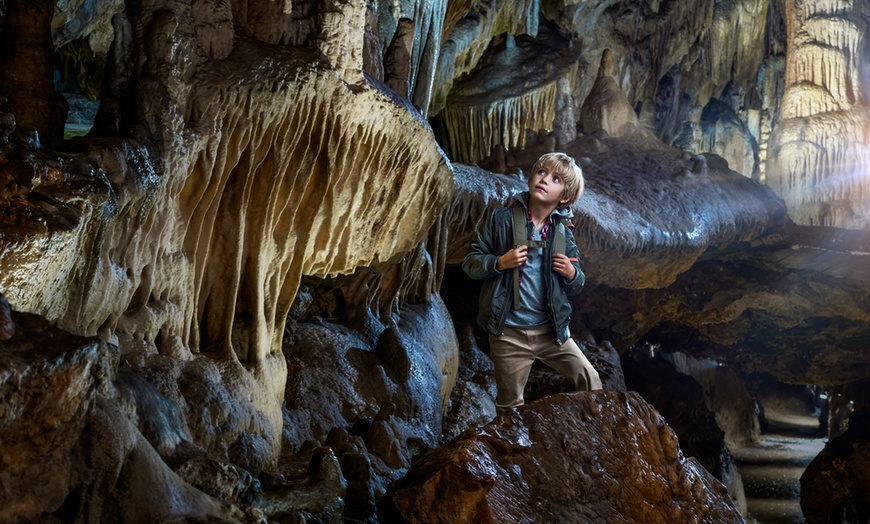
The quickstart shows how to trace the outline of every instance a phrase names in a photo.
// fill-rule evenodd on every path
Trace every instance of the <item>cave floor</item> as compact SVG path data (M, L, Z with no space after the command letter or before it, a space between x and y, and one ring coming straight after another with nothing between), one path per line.
M818 429L818 419L812 415L783 414L768 415L769 427L758 444L737 450L733 453L743 480L748 510L747 522L751 524L793 524L805 522L800 506L800 477L807 466L823 448L828 438Z

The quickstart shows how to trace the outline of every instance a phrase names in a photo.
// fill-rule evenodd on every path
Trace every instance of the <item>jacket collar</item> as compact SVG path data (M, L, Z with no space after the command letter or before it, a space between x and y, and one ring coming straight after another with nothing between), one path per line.
M526 191L521 193L515 194L508 199L507 206L510 207L517 204L522 206L528 214L528 204L530 197L530 193ZM555 223L561 220L573 218L573 214L570 207L566 206L562 208L557 207L550 215L551 222Z

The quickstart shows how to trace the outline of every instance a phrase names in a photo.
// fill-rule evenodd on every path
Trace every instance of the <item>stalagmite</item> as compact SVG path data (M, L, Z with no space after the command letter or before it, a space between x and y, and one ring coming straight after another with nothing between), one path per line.
M614 79L614 63L611 51L607 49L602 53L596 81L584 102L580 114L580 123L585 133L590 134L599 130L605 131L611 136L621 136L632 132L638 123L637 117L627 98Z

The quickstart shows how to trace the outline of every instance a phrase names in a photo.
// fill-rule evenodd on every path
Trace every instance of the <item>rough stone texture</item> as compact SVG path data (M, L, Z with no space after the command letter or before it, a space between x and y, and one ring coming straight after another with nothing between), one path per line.
M83 458L44 485L83 487L54 510L59 520L101 521L110 516L130 521L280 519L341 519L344 499L348 518L373 518L373 499L423 451L440 442L442 413L451 412L450 435L487 420L491 390L478 333L459 328L467 369L451 406L458 346L437 295L449 263L460 261L473 229L485 212L525 185L517 175L543 153L562 147L581 160L590 188L574 213L590 284L575 304L574 333L611 356L637 343L663 344L753 370L769 370L782 380L835 386L837 428L868 372L867 242L830 229L790 230L781 201L724 165L765 181L770 150L776 189L798 187L805 172L817 180L805 205L789 199L790 211L823 223L865 227L866 185L837 167L864 161L862 139L866 124L862 64L867 12L863 3L753 0L683 2L393 1L279 0L148 0L128 2L122 14L117 1L0 2L0 288L14 308L39 314L76 334L97 334L120 347L123 367L111 393L62 431L86 431L94 437L70 456ZM636 111L640 131L616 138L613 129L575 140L577 114L590 93L605 49L613 51L612 91L626 120ZM90 137L60 142L65 107L53 89L52 72L58 66L92 97L103 60L100 108ZM337 340L353 340L358 368L329 373L313 352ZM393 40L400 42L399 97L381 85L381 56ZM455 176L462 193L450 206L454 176L434 137L457 159L463 152L500 176L462 165ZM314 331L306 322L326 331L310 348L282 352L285 333ZM311 459L327 473L277 481L296 461ZM314 449L335 430L349 433L333 460ZM245 504L260 487L267 493L262 511ZM295 302L308 318L285 320ZM773 148L769 148L771 127L779 121ZM434 116L435 135L421 115ZM243 516L230 500L249 508Z
M494 37L503 34L536 36L538 32L540 5L539 0L528 0L517 2L479 2L472 0L466 0L450 3L445 14L444 31L445 37L441 47L432 88L432 94L427 113L433 115L439 113L446 105L448 95L456 79L474 71Z
M183 518L214 519L237 522L258 522L258 515L218 501L193 488L172 472L158 453L157 447L169 454L184 434L173 425L171 412L160 412L150 389L134 382L114 383L118 360L117 349L99 340L84 338L59 330L35 315L15 313L13 317L17 328L14 337L0 343L0 387L4 401L0 426L0 463L4 473L0 479L0 520L13 522L34 521L66 522L70 521L99 522L112 518L134 523L165 521Z
M4 11L0 28L0 49L5 50L0 55L0 93L8 99L7 111L15 115L18 125L38 131L46 142L57 145L62 139L67 108L66 100L52 88L54 47L51 39L50 28L54 7L54 0L38 0L33 2L4 2Z
M449 523L494 522L573 522L602 521L618 523L712 522L744 522L737 509L731 504L723 487L691 458L684 458L675 434L660 415L634 393L600 392L557 395L525 406L501 416L482 429L465 433L448 445L421 458L403 479L393 484L383 499L385 514L405 522Z
M521 148L528 144L527 130L552 129L556 116L555 111L560 95L559 80L571 82L576 77L573 51L562 36L551 28L536 38L508 35L489 48L485 56L486 64L453 86L450 99L441 114L449 139L447 149L452 161L470 163L477 162L489 156L496 144L508 149Z
M651 357L640 350L635 350L622 357L627 388L640 394L663 415L680 440L684 453L693 457L709 472L726 485L732 501L742 514L746 514L746 502L742 479L735 462L725 442L725 432L719 427L717 415L707 407L702 386L689 376L679 373L672 364L661 358Z
M422 114L427 115L433 88L434 77L445 32L445 14L448 8L448 2L444 0L391 0L377 3L379 28L380 28L381 49L387 48L397 30L398 22L401 18L409 18L415 21L413 37L414 44L411 55L410 99L414 106L418 108Z
M0 342L7 340L14 335L15 329L14 321L12 319L11 309L5 297L0 294Z
M342 522L341 517L344 507L343 497L346 492L347 484L341 472L337 458L330 448L319 448L314 450L312 459L304 475L297 479L290 479L282 482L269 491L252 495L249 501L253 507L272 518L292 518L291 522L304 522L310 518L316 518L320 522L335 524Z
M761 436L761 429L755 400L750 393L739 372L732 367L708 360L699 360L680 354L663 354L662 357L673 364L680 373L690 376L703 388L704 399L707 409L715 414L717 426L725 432L725 441L729 449L733 451L745 446L758 443Z
M867 229L868 205L866 179L853 168L867 163L865 148L868 113L865 104L862 49L869 15L859 2L818 2L811 0L709 2L690 4L643 2L541 4L541 28L553 23L571 42L579 74L570 78L574 110L595 104L597 79L589 70L611 52L617 75L609 91L624 100L620 114L637 119L668 144L677 144L695 153L712 152L725 158L732 169L770 184L788 203L791 215L798 223ZM549 111L557 102L550 102L545 91L528 91L522 103L505 104L500 85L509 74L485 74L496 67L502 39L492 37L493 20L502 20L501 29L512 35L548 33L543 29L515 30L525 20L522 14L507 15L505 3L457 3L448 15L467 9L444 42L430 114L443 116L449 154L458 161L480 161L496 143L509 149L524 146L523 131L554 127ZM480 99L492 98L463 119L455 108L470 108L462 75L473 80ZM536 67L536 54L513 67L524 75ZM535 13L537 6L522 12Z
M870 517L870 415L866 410L852 415L849 430L837 437L830 440L801 476L801 508L808 524L853 523L867 522Z
M36 315L18 314L8 317L15 320L17 328L13 336L0 343L0 397L4 398L0 422L0 464L4 473L0 478L0 491L2 520L14 521L31 518L42 512L52 512L62 505L67 495L75 488L74 469L77 464L73 451L78 448L90 413L94 410L98 390L107 388L117 365L117 355L109 345L69 334L56 329Z
M111 24L111 18L124 9L124 2L120 0L104 0L100 1L76 0L57 0L55 4L53 17L51 22L52 40L55 47L60 47L79 39L87 39L88 47L92 52L105 55L110 48L114 35ZM208 11L202 10L202 15L209 15Z
M608 48L602 53L596 81L589 94L584 101L580 113L580 125L585 133L589 134L601 130L612 136L620 136L631 133L638 124L637 116L625 94L616 83L613 56Z
M119 99L135 99L137 117L121 106L110 129L132 131L141 139L93 139L80 142L75 153L47 156L35 141L7 145L0 161L4 192L12 197L2 202L13 227L2 229L0 287L16 309L39 312L75 332L103 336L118 343L131 363L148 367L166 357L158 367L185 371L171 373L184 387L168 383L163 393L176 401L197 399L216 406L235 398L218 412L239 410L226 431L217 432L212 412L187 409L191 430L209 451L227 452L250 430L265 452L257 461L274 462L281 425L280 407L286 369L280 350L285 319L303 274L326 276L397 257L418 245L453 193L452 174L428 127L413 108L362 81L362 77L342 78L362 65L354 58L338 64L322 64L311 51L278 47L242 38L224 49L226 4L217 5L212 25L198 19L202 10L157 8L146 1L135 19L116 17L115 61L130 59L138 65L112 88ZM336 33L328 45L347 46L333 23L322 24ZM383 171L392 172L391 183L384 183ZM194 358L200 352L216 362Z
M585 323L602 337L608 337L618 348L643 331L646 337L671 351L691 351L695 355L733 364L745 371L771 374L781 381L794 384L816 384L824 387L847 384L866 377L870 364L865 350L868 337L868 267L866 263L866 241L846 235L828 237L836 240L821 242L800 227L766 249L740 248L716 261L705 258L665 290L625 293L606 288L588 290L589 305L594 304L600 309L584 308ZM634 320L605 326L599 320L614 313L600 311L601 306L633 312ZM649 332L645 328L649 323L658 325ZM601 334L601 327L610 334Z
M412 249L452 192L451 175L425 124L402 106L369 86L353 92L333 72L314 66L313 57L242 40L227 59L197 72L198 60L179 62L179 57L191 50L193 36L179 29L193 23L182 14L160 11L151 25L149 55L141 74L165 74L165 84L149 84L151 95L140 94L140 109L153 134L166 137L161 173L136 171L149 157L125 144L94 148L91 154L109 172L118 199L114 219L107 224L102 216L89 217L90 227L109 229L98 260L91 260L87 284L99 303L48 306L31 284L6 278L2 285L17 308L48 312L50 318L62 318L81 331L94 332L97 327L112 328L126 316L148 317L125 325L152 341L161 330L164 341L179 336L191 350L235 351L242 360L256 360L276 349L284 317L303 273L323 276L343 272ZM354 166L367 154L372 165L402 166L422 175L420 179L396 172L395 185L381 187L371 201L354 197L371 184ZM352 245L336 240L332 227L346 227L349 215L370 218L343 232L360 243ZM359 126L354 148L343 145L340 129ZM312 134L315 127L324 133L318 141L321 153L298 139ZM385 117L403 121L401 134L375 124ZM261 195L271 195L276 207L250 206ZM236 259L235 264L208 264L209 255ZM370 223L384 224L397 220L399 235L390 228L372 229ZM328 245L342 245L341 253L317 253ZM212 233L225 225L237 230L236 234ZM402 140L393 148L385 140L389 135ZM68 273L83 271L72 264L59 270ZM59 269L53 266L44 281L51 282ZM198 254L195 258L182 253L195 247ZM131 184L137 191L122 191L121 184ZM175 100L165 110L158 100ZM274 174L267 177L256 174L267 168ZM21 239L22 248L38 239ZM174 27L171 38L160 32ZM114 278L118 272L128 273L125 279ZM311 204L324 211L313 214ZM191 321L206 327L193 329Z
M448 219L448 243L446 262L453 265L461 264L474 237L477 226L492 209L502 206L511 195L527 190L527 184L521 177L503 175L498 172L491 172L474 165L454 164L456 194L445 214ZM471 314L476 316L476 311L470 311ZM531 169L531 164L525 168Z
M409 98L410 94L411 74L411 61L414 39L414 20L402 17L399 21L392 41L384 54L385 84L402 97Z
M304 363L297 382L288 388L287 406L284 412L284 453L299 453L309 439L323 442L334 428L355 432L363 437L370 453L376 482L382 492L384 486L409 464L413 451L408 443L418 441L429 447L437 446L440 441L441 421L457 375L458 353L456 337L441 301L434 298L429 306L406 306L397 325L383 331L377 341L366 338L366 334L343 325L319 319L297 325L292 337L285 341L285 354ZM402 353L402 359L396 358L395 353ZM400 359L406 364L397 368Z
M861 2L848 1L828 2L809 0L791 0L787 11L788 53L785 75L786 88L781 105L780 119L771 141L768 182L788 204L790 213L796 222L807 225L835 226L867 230L870 226L870 181L858 167L868 163L866 147L868 136L866 96L866 62L864 51L869 13Z
M711 100L704 109L701 116L701 138L694 150L715 152L725 160L730 168L754 179L758 179L760 166L759 149L756 138L735 109L719 100Z

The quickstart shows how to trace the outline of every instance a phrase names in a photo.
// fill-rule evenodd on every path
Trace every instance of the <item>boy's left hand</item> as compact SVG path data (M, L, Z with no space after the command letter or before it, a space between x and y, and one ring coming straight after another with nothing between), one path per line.
M557 273L569 281L573 280L576 274L576 269L569 258L563 254L557 253L552 255L551 259L552 261L552 269Z

